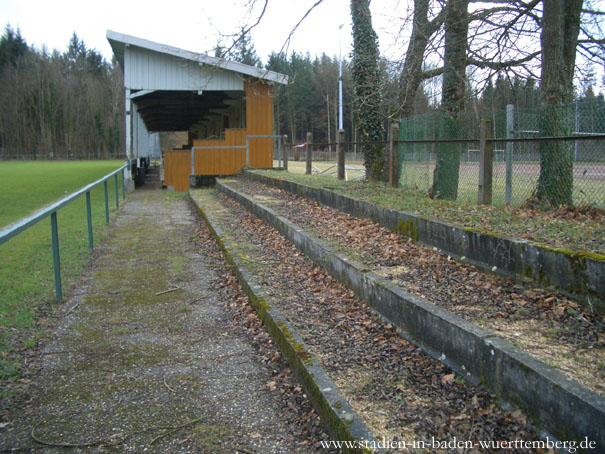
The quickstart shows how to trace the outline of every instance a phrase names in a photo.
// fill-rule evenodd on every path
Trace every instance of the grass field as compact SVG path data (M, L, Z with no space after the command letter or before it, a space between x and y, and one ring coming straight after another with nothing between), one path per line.
M574 165L573 188L573 200L575 205L589 205L605 209L605 163L586 163L578 162ZM532 196L537 186L540 171L539 162L520 162L513 165L512 193L512 205L517 206L521 205ZM407 189L416 189L426 194L433 183L433 176L435 165L435 161L422 163L416 162L408 162L404 165L401 182L402 186ZM458 200L470 203L476 203L478 197L479 163L475 162L461 163L458 190ZM498 206L505 205L505 163L499 162L494 164L493 171L493 193L492 204Z
M333 166L337 163L334 161L314 161L313 165L321 171L328 171L327 174L336 177L336 167ZM297 174L305 174L306 170L306 161L298 161L288 160L288 171ZM363 163L359 160L354 162L347 162L345 167L359 169L364 169ZM358 172L351 172L349 178L354 178L360 175ZM274 160L273 166L278 168L278 161Z
M44 332L45 318L55 307L50 232L50 219L46 219L0 246L0 380L19 375L19 366L28 350L35 346ZM0 229L104 176L122 165L124 161L106 161L24 162L0 162ZM68 293L85 266L89 258L85 201L84 196L58 211L58 224L64 293ZM103 184L91 191L94 239L96 244L104 238L105 224ZM110 210L115 211L114 182L112 178L109 182ZM121 201L121 178L119 178L119 189Z

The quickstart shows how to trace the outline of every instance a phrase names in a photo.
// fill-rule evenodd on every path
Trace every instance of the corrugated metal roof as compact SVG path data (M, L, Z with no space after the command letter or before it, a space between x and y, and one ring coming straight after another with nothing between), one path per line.
M181 49L113 31L107 30L106 36L112 48L126 75L125 86L131 89L170 89L183 90L192 89L209 90L216 89L223 90L227 88L212 87L212 82L220 73L221 84L225 82L235 84L234 73L246 75L270 82L284 84L288 83L288 76L271 71L251 66ZM198 70L205 65L222 70L213 74L209 78L209 72ZM152 67L150 71L145 71L137 64L144 62ZM190 64L178 64L178 59L184 60ZM232 85L230 89L241 89ZM125 58L128 49L129 58ZM133 67L125 67L133 64L137 65Z

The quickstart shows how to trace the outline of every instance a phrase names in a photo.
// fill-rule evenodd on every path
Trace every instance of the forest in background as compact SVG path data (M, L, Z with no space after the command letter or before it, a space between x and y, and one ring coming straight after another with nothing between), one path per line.
M13 30L8 24L0 40L0 102L3 107L0 111L0 159L95 159L120 158L124 156L124 103L123 74L116 61L107 62L97 50L87 48L84 42L74 33L65 52L45 49L39 50L29 46L19 30Z
M91 49L74 33L65 52L30 47L20 32L7 25L0 40L0 97L3 108L0 112L0 159L20 158L35 159L118 158L124 156L124 106L123 73L115 59L108 63L96 49ZM288 85L275 87L275 133L286 136L294 143L304 143L307 131L313 133L314 143L335 142L338 122L338 82L339 62L336 56L321 55L317 57L293 52L288 56L272 53L265 65L257 55L250 37L246 35L229 54L229 59L287 74L291 78ZM480 90L469 88L465 98L465 110L476 113L477 119L485 111L504 111L508 103L522 108L538 105L541 99L537 79L512 76L504 71L486 79ZM401 71L398 65L381 57L378 66L381 101L380 110L385 133L388 129L388 122L397 118ZM346 142L359 139L350 59L343 57L343 121ZM439 82L438 78L425 82L415 94L410 115L438 112L440 108ZM587 77L576 93L576 99L605 101L602 93L597 95L593 88L594 78ZM222 56L223 49L217 45L215 56Z

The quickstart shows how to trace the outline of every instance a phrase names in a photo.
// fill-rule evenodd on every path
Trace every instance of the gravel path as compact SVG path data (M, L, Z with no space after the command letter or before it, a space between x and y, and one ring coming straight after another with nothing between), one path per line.
M515 282L479 271L476 267L454 261L432 249L411 242L370 221L357 218L275 188L245 179L230 180L230 185L271 208L300 226L399 286L457 315L509 340L525 351L553 366L597 393L605 396L605 319L583 310L582 306L557 292L531 287L525 287Z
M351 292L314 264L276 231L244 209L241 205L211 190L194 191L222 230L239 249L239 256L248 263L249 269L270 299L290 321L352 406L379 439L408 442L438 440L538 440L538 436L528 423L526 416L520 410L504 410L497 405L494 396L469 384L415 346L399 337L393 327L385 324L373 314L366 304L356 299ZM473 447L464 452L491 452ZM441 450L425 449L421 452L445 452ZM520 449L508 452L533 452Z
M4 400L0 423L0 451L70 452L247 453L324 453L318 442L327 438L318 419L230 272L211 236L184 196L159 190L138 190L130 195L113 225L108 242L97 249L96 257L76 293L64 305L52 339L36 357L8 399Z

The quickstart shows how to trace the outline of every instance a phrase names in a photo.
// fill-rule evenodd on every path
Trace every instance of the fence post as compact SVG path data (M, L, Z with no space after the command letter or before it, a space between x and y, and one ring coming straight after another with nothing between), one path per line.
M59 245L58 230L57 213L55 210L51 215L51 235L52 243L53 265L54 269L55 291L56 300L61 302L62 298L62 290L61 277L60 262Z
M505 176L505 202L508 206L512 203L513 157L513 148L514 144L511 142L506 142L505 149L505 165L506 169ZM514 134L514 105L509 104L506 108L506 139L512 139Z
M312 141L312 133L308 132L306 136L306 174L311 176L312 172L312 148L310 145Z
M480 137L480 152L479 175L478 198L478 204L491 204L492 200L492 188L493 166L493 155L494 143L489 139L493 139L493 122L491 118L484 118L481 120Z
M343 180L345 179L345 158L344 135L344 129L339 129L337 135L337 173L338 179Z
M279 135L277 139L278 143L278 167L281 167L282 165L282 137L280 136Z
M93 251L94 244L93 243L93 230L92 221L91 202L90 191L86 191L86 205L87 223L88 231L89 247L90 251Z
M399 132L399 124L395 121L391 126L390 130L389 147L389 182L391 187L398 187L399 181L399 160L398 145L394 142L398 140Z
M283 159L283 166L284 170L288 171L288 149L287 145L288 137L287 135L283 135L284 148Z

